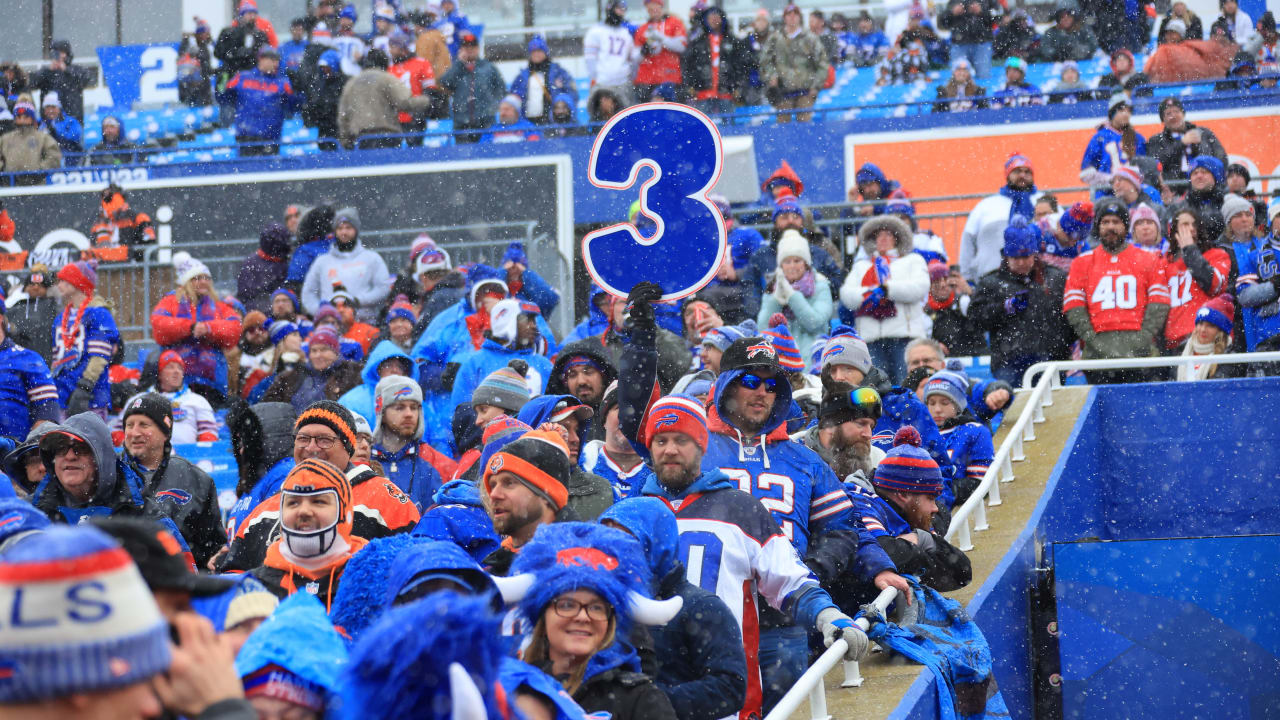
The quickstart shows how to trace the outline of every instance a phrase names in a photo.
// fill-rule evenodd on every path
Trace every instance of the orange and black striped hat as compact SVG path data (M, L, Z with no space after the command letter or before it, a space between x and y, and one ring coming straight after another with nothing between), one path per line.
M351 412L337 402L326 400L321 400L309 405L298 418L295 424L295 432L303 426L311 424L318 424L326 426L333 430L345 448L348 454L354 454L356 441L355 422Z

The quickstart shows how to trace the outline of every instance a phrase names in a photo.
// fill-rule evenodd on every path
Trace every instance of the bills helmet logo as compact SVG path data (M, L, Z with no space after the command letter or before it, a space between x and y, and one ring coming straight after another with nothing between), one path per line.
M177 489L168 489L157 492L154 496L159 500L170 500L179 505L186 505L191 501L192 497L190 493L186 491Z
M495 455L489 463L489 472L497 472L501 470L504 464L503 457L502 455Z
M757 357L761 357L767 359L776 359L776 350L767 338L761 342L751 345L746 348L746 355L747 359L752 359Z
M669 413L658 418L654 424L654 428L659 429L675 425L678 421L678 417L673 413Z
M557 553L557 564L568 566L577 565L594 569L611 571L617 568L619 563L616 558L596 548L584 547L574 547L561 550Z
M396 390L391 399L393 405L397 401L408 398L412 395L412 387L406 386Z

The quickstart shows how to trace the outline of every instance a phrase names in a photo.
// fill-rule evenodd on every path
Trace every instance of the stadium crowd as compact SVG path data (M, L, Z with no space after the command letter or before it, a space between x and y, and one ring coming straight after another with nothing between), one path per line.
M364 36L353 29L359 16L354 5L322 0L290 24L287 41L260 15L254 0L240 0L233 23L214 38L207 22L199 18L179 45L179 98L193 107L220 105L222 125L234 126L241 156L278 155L285 119L296 114L318 133L320 150L421 145L429 119L451 118L455 142L515 142L589 134L627 105L657 99L687 103L714 115L768 102L779 122L811 120L818 91L832 86L838 66L875 67L879 84L914 82L949 68L950 76L937 89L936 113L1105 99L1118 89L1141 93L1152 82L1223 78L1219 91L1275 87L1277 27L1270 11L1254 21L1231 0L1224 0L1206 39L1203 21L1177 1L1159 24L1158 47L1143 73L1134 63L1155 28L1154 3L1086 2L1059 10L1041 35L1024 9L1009 9L1002 0L895 3L882 25L865 12L855 17L786 5L779 19L763 8L741 34L719 6L695 2L687 21L669 13L661 0L644 2L647 21L637 26L628 20L626 0L611 0L583 39L584 65L590 84L586 118L578 118L579 90L572 74L552 57L550 45L539 35L527 43L527 64L509 84L481 51L480 30L450 0L403 13L387 3L375 6L372 31ZM32 172L70 165L112 165L145 162L148 149L131 143L119 113L103 116L98 144L85 148L83 89L94 81L88 69L76 65L69 42L55 41L50 66L28 76L16 63L3 64L0 134L0 172ZM1027 62L1060 62L1061 78L1045 89L1026 82ZM1112 72L1091 86L1081 81L1078 62L1109 54ZM993 62L1002 62L1005 84L991 92L975 81L989 77ZM20 182L39 183L41 174L18 178Z

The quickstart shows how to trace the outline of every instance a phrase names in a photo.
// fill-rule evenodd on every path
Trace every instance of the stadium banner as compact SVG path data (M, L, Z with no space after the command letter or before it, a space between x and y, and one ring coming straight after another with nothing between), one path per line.
M136 101L146 104L173 103L178 102L177 75L178 43L167 43L97 47L97 53L105 83L111 97L110 105L119 108L131 108Z
M1038 188L1081 187L1079 173L1083 152L1101 121L1095 118L1002 125L956 126L906 131L849 134L844 137L845 193L857 189L854 177L858 167L868 162L878 165L890 179L898 180L914 198L995 193L1004 182L1001 171L1006 158L1016 150L1031 158ZM1229 161L1242 163L1255 176L1280 174L1280 118L1272 108L1243 108L1232 110L1188 111L1188 121L1213 130L1228 151ZM945 239L950 257L957 257L964 217L951 222L921 223ZM915 207L917 214L968 213L976 200L937 201ZM1135 130L1146 138L1163 129L1155 114L1134 116ZM1253 188L1262 195L1280 187L1280 182L1253 181ZM1068 203L1087 198L1083 192L1059 197L1059 201Z
M211 265L218 288L233 291L239 260L256 249L258 236L265 223L281 221L286 205L312 206L321 202L357 208L361 218L363 243L375 249L407 247L416 235L426 229L460 261L473 260L498 264L509 240L542 239L527 248L532 264L567 299L573 297L572 259L574 255L572 163L566 154L443 163L421 163L191 176L121 183L131 207L155 219L159 244L188 250ZM99 193L105 183L0 189L0 199L16 224L16 242L36 260L58 266L89 245L89 231L99 212ZM562 334L571 328L571 313L557 313L552 324ZM393 273L400 270L404 257L384 254ZM195 242L219 243L195 250ZM470 249L460 255L456 247ZM230 251L236 256L219 258Z

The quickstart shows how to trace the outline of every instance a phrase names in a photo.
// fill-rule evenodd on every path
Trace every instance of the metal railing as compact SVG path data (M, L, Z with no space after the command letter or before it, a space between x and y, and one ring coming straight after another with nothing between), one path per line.
M1053 405L1052 391L1061 387L1060 373L1073 370L1113 370L1142 368L1192 366L1199 364L1239 364L1280 363L1280 351L1181 357L1128 358L1105 360L1055 361L1037 363L1024 372L1023 385L1017 392L1029 394L1020 414L999 448L981 482L965 503L953 512L946 540L965 552L973 550L972 533L989 529L985 508L1001 505L1000 483L1014 481L1013 462L1025 461L1024 443L1036 440L1035 425L1046 420L1044 409ZM826 705L824 677L841 659L846 648L844 640L837 640L798 680L765 720L784 720L797 710L802 702L808 699L811 720L830 720ZM846 663L844 687L857 687L863 683L857 663ZM875 603L883 612L896 596L896 590L891 588L882 592ZM865 631L869 625L861 618L856 621Z
M843 663L845 675L840 687L857 687L863 684L858 661L844 661L844 656L848 649L848 643L840 637L806 670L793 686L763 720L785 720L807 700L813 720L828 720L831 716L827 713L825 689L823 681L826 674L838 664ZM888 608L898 597L898 590L891 587L883 590L872 603L883 615ZM861 616L853 622L866 633L870 627L870 622Z

